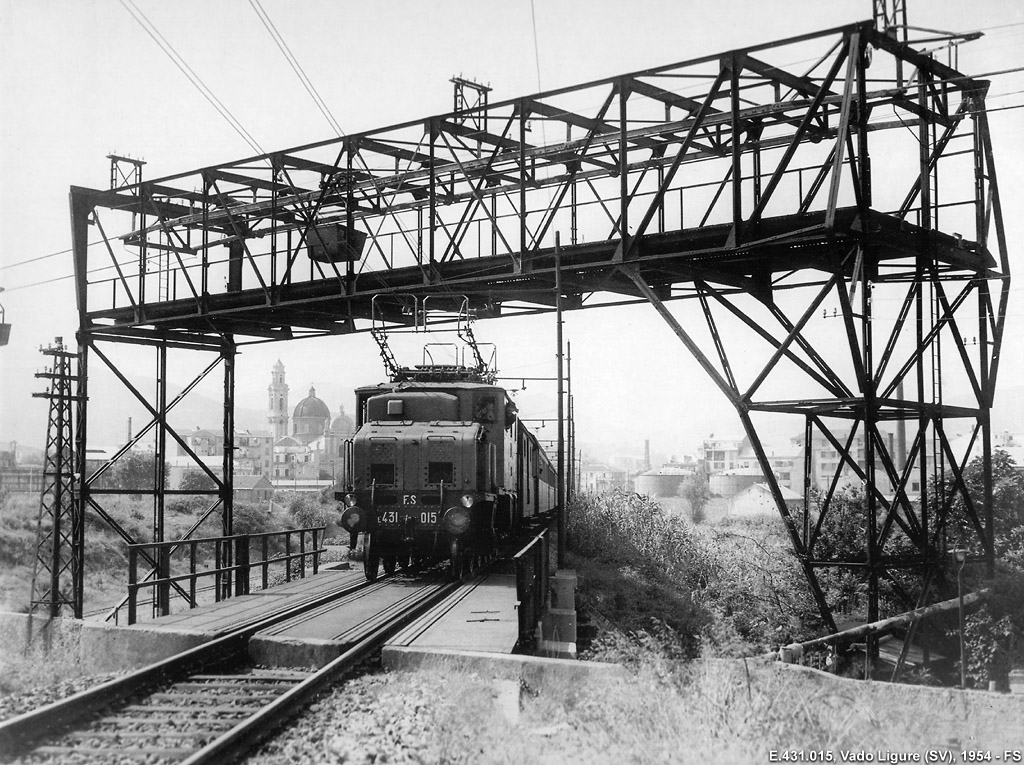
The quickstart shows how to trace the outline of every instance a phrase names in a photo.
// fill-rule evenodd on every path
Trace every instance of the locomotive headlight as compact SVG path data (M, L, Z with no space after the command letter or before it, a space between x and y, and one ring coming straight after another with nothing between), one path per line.
M476 499L473 495L469 494L465 494L461 497L460 501L463 507L467 509L472 507L476 503Z
M447 509L442 519L442 524L445 530L450 534L454 536L458 536L464 534L469 530L471 523L471 515L467 508L454 506Z
M366 530L367 524L367 513L360 507L354 505L347 508L342 515L341 522L342 527L351 533L358 533Z
M348 507L353 507L357 504L357 500L355 494L349 493L344 496L344 504Z

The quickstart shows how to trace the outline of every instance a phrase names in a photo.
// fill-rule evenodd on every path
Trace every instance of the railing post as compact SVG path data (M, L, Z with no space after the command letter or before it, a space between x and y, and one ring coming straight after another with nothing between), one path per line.
M137 551L135 545L129 545L129 574L128 597L128 624L131 625L135 623L137 619L137 594L138 590L137 579L138 568Z
M262 589L265 590L268 588L268 572L269 568L268 555L268 547L269 537L264 534L261 538L262 568Z
M249 535L241 535L235 538L235 595L238 596L248 594L249 590Z
M314 528L312 531L313 551L313 571L314 575L318 574L319 569L320 547L319 541L318 541L320 529Z
M285 532L286 548L285 553L285 581L290 583L291 579L291 530Z
M549 536L545 533L543 537L542 548L542 552L539 558L540 563L539 582L539 588L537 609L538 617L547 603L547 596L549 587L550 553Z
M190 574L189 583L190 608L197 608L196 589L196 553L197 541L191 541L189 545L189 551L190 561L189 570Z
M167 616L170 612L169 602L170 598L170 547L162 543L156 543L156 557L159 563L158 569L157 596L157 605L158 613L162 616Z
M523 640L527 637L529 628L529 595L525 580L525 567L522 559L516 559L515 564L516 584L517 592L519 599L519 611L518 615L519 629L519 639Z
M220 602L221 598L222 571L221 570L222 557L221 550L221 538L215 539L215 547L214 578L215 602Z
M305 578L305 558L306 554L305 549L305 530L299 530L299 538L300 552L299 557L300 565L299 574L300 578Z

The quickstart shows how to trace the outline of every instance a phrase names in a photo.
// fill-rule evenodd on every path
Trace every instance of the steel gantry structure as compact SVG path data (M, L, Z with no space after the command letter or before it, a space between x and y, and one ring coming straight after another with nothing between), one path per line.
M371 330L374 295L451 293L467 296L477 317L512 316L554 309L556 277L565 310L648 302L736 408L825 623L836 628L818 577L822 567L843 566L864 570L869 583L869 620L877 620L879 585L896 570L934 570L953 506L965 506L976 555L991 564L994 555L990 479L980 504L969 496L962 475L968 456L979 451L990 476L992 403L1009 285L1007 250L985 103L988 82L967 76L866 21L830 30L515 99L469 105L459 111L110 189L70 189L82 369L93 356L119 373L99 347L107 343L132 343L155 348L163 380L169 350L209 350L224 373L224 460L220 476L207 468L225 532L231 531L231 467L234 353L239 344ZM758 423L765 414L791 416L805 435L804 505L787 505ZM850 476L865 487L868 521L862 548L854 557L829 554L818 542L837 490ZM159 450L169 437L195 457L167 421L166 385L152 402L121 378L150 412ZM76 499L102 515L94 474L81 476ZM807 500L814 465L826 472L819 510ZM946 423L966 422L971 443L957 454ZM895 425L911 432L896 449L884 429ZM967 400L945 401L942 384L968 391ZM673 300L697 319L680 318L665 305ZM398 326L412 320L398 309L384 319ZM159 517L164 490L155 479L154 504ZM555 236L562 235L557 274Z

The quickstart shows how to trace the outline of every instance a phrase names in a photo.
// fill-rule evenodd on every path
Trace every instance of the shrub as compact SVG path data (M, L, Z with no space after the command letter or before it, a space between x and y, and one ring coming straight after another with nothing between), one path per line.
M692 656L702 643L707 654L744 655L774 648L803 634L805 624L818 628L817 612L798 565L779 532L779 522L760 519L736 520L716 530L693 526L646 498L622 491L605 494L580 496L568 507L567 520L571 550L592 560L581 563L584 596L589 589L598 593L597 609L628 632L650 636L676 635L672 639Z
M168 513L173 513L183 515L198 515L211 505L215 499L215 497L199 495L179 495L167 500L165 506Z
M254 534L268 532L279 531L283 529L284 525L269 506L263 506L253 503L238 502L234 504L233 527L234 534Z
M300 494L293 498L289 505L289 510L296 528L306 528L322 526L327 526L333 519L336 514L335 504L333 501L325 502L321 495L305 494Z
M684 480L678 491L678 495L683 498L689 503L691 519L694 524L701 524L705 519L705 509L711 498L711 492L706 478L701 475L693 475Z
M184 472L179 489L195 491L213 490L217 486L205 471L197 469L190 469Z
M1016 667L1024 666L1024 613L1019 606L1024 600L1024 571L1007 565L990 581L983 583L991 591L981 606L965 616L964 633L967 675L969 681L974 687L985 688L993 680L1000 690L1008 689L1008 673ZM947 637L958 639L958 627L947 630Z
M672 652L693 657L699 649L699 638L709 616L692 591L700 585L705 565L699 547L693 544L689 525L680 518L666 514L648 498L622 491L600 495L585 495L575 499L567 511L568 537L573 552L593 559L582 576L586 591L593 592L598 599L595 606L625 630L637 636L656 633L667 637L673 645Z
M121 457L112 468L112 475L109 480L112 487L122 489L133 489L143 492L153 491L155 484L155 455L151 453L137 452L129 452ZM165 463L163 472L165 488L169 469Z

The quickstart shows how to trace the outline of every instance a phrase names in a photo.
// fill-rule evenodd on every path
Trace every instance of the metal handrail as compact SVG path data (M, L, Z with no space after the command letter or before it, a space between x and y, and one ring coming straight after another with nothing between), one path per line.
M549 550L548 529L545 528L521 550L513 556L515 569L518 606L519 634L520 641L527 642L535 636L535 632L546 604L549 585Z
M261 589L269 589L269 569L272 564L285 564L285 582L292 580L291 563L295 560L301 561L298 574L300 579L305 577L306 562L311 559L314 574L319 572L320 557L325 551L323 545L325 526L165 542L128 544L129 559L128 606L128 625L137 622L139 593L146 589L153 589L155 609L161 616L170 613L170 588L173 583L189 581L187 601L190 608L197 608L197 583L201 578L213 577L215 602L230 597L250 593L250 573L255 566L261 569ZM163 576L146 577L140 582L138 574L138 556L147 552L159 562L158 571L165 572ZM178 547L187 547L189 571L184 574L170 575L171 552ZM197 549L201 545L213 545L214 567L197 570ZM273 538L284 538L284 553L270 556L270 544ZM257 539L259 543L260 559L251 561L251 545ZM298 535L299 552L292 552L292 535ZM307 547L307 534L311 537L311 546Z

